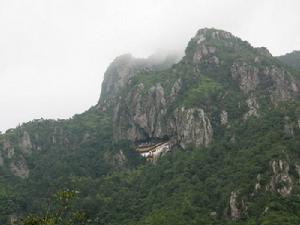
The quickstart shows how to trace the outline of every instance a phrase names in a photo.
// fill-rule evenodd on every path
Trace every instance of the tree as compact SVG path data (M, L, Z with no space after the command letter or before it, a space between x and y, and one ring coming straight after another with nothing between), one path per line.
M86 225L90 222L86 214L75 209L74 210L73 204L79 192L77 191L67 189L67 190L60 191L55 194L49 204L47 208L43 213L39 214L32 214L27 216L19 221L23 225Z

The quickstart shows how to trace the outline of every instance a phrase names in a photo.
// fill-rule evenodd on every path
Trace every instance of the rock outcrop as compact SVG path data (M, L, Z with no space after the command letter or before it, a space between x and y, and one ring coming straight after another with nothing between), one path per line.
M24 131L22 136L21 139L19 146L20 146L22 152L26 154L30 154L32 150L32 146L33 148L31 141L29 133L26 131Z
M215 66L218 66L221 62L217 55L222 50L214 43L218 42L224 44L224 47L228 48L232 48L238 50L240 46L237 42L241 40L230 33L225 31L210 29L204 28L206 29L200 29L197 33L195 37L191 40L186 50L186 56L185 60L189 61L195 64L206 62Z
M12 161L10 164L10 169L13 174L18 177L23 178L27 178L29 175L29 170L25 159L23 158L21 158L15 161Z
M188 146L197 146L195 147L204 146L208 146L212 141L213 134L213 130L209 119L205 113L203 109L196 108L187 109L183 107L176 109L174 119L174 123L171 123L171 128L173 128L175 134L177 134L177 139L182 148L186 148Z
M173 54L167 55L163 57L151 56L148 58L135 58L129 54L125 54L116 58L110 65L106 71L104 75L104 79L102 84L101 95L99 101L98 106L101 110L105 110L109 109L112 104L115 104L118 99L116 99L120 93L120 91L130 83L130 79L136 75L140 73L152 71L159 71L166 68L171 67L172 64L178 61L178 56Z
M98 104L99 111L110 111L113 115L113 135L115 141L126 140L137 142L153 139L169 139L176 140L179 145L184 148L190 145L197 146L206 146L212 142L213 138L212 112L205 106L196 104L187 106L183 103L178 103L188 89L187 85L193 85L193 80L199 75L191 75L188 82L180 75L186 72L178 72L176 65L168 70L171 80L161 80L156 76L158 62L154 62L148 59L136 59L129 55L123 55L114 60L105 73L100 100ZM185 66L189 65L192 74L202 73L201 64L215 69L223 66L229 75L228 82L237 87L244 98L243 102L248 108L243 115L244 121L251 116L259 117L261 108L261 94L268 97L268 101L275 105L291 99L299 94L299 84L285 68L275 63L261 63L265 60L272 61L272 56L266 48L254 48L248 43L234 36L229 32L212 29L200 29L190 42L180 63ZM214 86L219 87L223 83L212 79L224 79L205 77L202 86L194 92L203 93L205 97L214 92ZM230 127L227 110L223 109L219 111L220 115L219 123L224 129ZM228 59L220 53L229 52L232 58ZM245 52L246 57L242 57L240 52ZM133 79L142 75L141 79ZM205 79L211 81L205 84ZM241 105L241 101L235 104Z
M151 139L161 139L165 138L172 139L176 139L180 145L184 148L189 145L201 146L206 146L212 142L213 130L209 119L202 108L177 108L173 111L168 113L168 103L173 101L175 94L174 87L171 97L167 99L165 96L165 90L159 83L147 90L141 82L136 88L129 92L128 96L124 100L122 97L113 110L114 114L113 120L114 132L114 139L117 141L126 139L133 141L141 141ZM176 81L173 87L179 86L179 81Z
M293 187L293 182L291 177L289 173L290 168L288 162L284 160L274 160L270 162L271 170L272 168L273 175L269 184L266 188L268 190L279 193L281 196L286 197L290 195L292 191Z
M229 203L230 207L230 214L231 218L235 220L240 218L240 213L241 215L240 209L238 207L238 199L237 201L238 196L238 192L236 191L232 191L230 197Z
M250 94L257 93L258 90L263 89L265 94L270 97L271 101L275 104L277 104L280 102L289 100L299 92L299 85L292 76L285 70L274 65L272 66L265 66L262 68L258 68L257 66L249 64L245 62L236 62L232 65L231 70L232 78L237 82L241 90L246 94Z

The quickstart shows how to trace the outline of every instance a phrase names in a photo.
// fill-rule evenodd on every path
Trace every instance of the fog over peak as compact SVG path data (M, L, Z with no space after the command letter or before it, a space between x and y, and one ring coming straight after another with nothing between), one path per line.
M255 47L266 46L273 55L280 55L300 49L299 29L300 25L300 16L299 12L300 4L299 0L255 0L251 1L229 0L225 1L211 0L147 0L143 1L135 0L126 1L116 0L90 1L78 0L0 0L0 7L0 106L0 130L4 130L15 126L19 123L25 122L36 118L68 118L87 109L97 103L101 89L101 82L106 69L116 56L126 53L130 53L135 57L146 58L153 54L157 57L170 52L182 55L188 42L200 28L211 27L228 31L234 35L248 41Z

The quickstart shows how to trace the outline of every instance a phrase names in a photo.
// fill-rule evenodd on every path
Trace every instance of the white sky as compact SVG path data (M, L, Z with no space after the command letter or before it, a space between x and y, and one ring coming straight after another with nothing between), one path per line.
M105 69L116 56L125 53L131 53L135 56L145 57L159 50L182 50L199 28L212 27L229 31L256 46L266 46L275 56L295 50L300 50L300 0L294 0L0 0L0 122L0 130L4 130L35 118L67 118L84 111L97 102L100 95L101 83Z

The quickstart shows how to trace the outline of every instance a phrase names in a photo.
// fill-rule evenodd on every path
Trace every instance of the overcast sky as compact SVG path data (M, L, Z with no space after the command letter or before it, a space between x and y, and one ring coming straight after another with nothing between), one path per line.
M100 94L102 78L106 68L115 57L124 53L130 53L138 57L145 57L159 50L182 50L199 28L212 27L229 31L256 46L265 46L275 55L284 54L293 50L300 50L300 0L141 0L0 0L0 127L2 131L35 118L68 118L77 113L81 113L97 102Z

